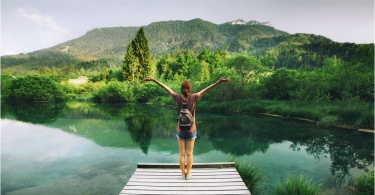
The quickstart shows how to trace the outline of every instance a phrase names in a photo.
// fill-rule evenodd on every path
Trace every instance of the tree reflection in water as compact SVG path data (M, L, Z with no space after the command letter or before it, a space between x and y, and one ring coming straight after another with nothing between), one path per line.
M65 104L52 102L9 102L1 104L1 113L2 119L8 115L14 116L17 120L35 124L46 124L51 123L58 119L58 118L62 117L62 112L65 107Z
M138 144L141 149L143 153L147 154L151 140L152 136L152 132L153 128L151 123L152 119L142 114L135 114L135 115L125 118L125 121L128 127L129 132L130 130L132 140Z
M330 158L332 162L330 169L332 174L343 178L349 174L349 170L353 168L364 169L374 164L373 134L351 130L335 128L325 129L312 124L297 121L257 116L232 115L230 116L210 115L202 119L202 126L201 130L208 134L210 140L217 150L237 156L250 155L256 152L266 152L271 144L287 141L293 142L290 147L293 151L298 151L303 146L308 154L319 160L322 158Z
M351 130L317 127L315 124L284 119L254 115L224 115L206 114L199 112L197 116L198 134L196 154L206 153L213 149L235 156L250 155L256 152L267 152L271 144L280 143L287 141L291 142L290 148L295 151L305 148L307 153L317 159L328 158L332 161L330 168L332 174L342 178L349 174L349 170L353 168L364 169L373 164L374 154L374 138L373 134ZM85 137L103 146L112 147L134 147L135 143L139 146L143 153L148 154L151 141L158 145L158 150L167 151L172 153L177 151L175 140L176 110L165 106L140 104L105 104L83 103L5 103L1 105L2 110L1 117L37 124L46 124L57 127L62 130L71 132L70 127L73 126L79 129L75 134ZM132 143L129 139L129 131Z

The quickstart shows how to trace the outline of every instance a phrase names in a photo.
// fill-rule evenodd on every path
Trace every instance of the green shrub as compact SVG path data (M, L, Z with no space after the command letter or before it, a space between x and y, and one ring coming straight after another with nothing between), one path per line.
M101 87L98 91L94 96L94 100L100 101L119 102L131 102L135 100L132 88L130 83L128 82L120 82L114 81L116 82L110 82L105 86Z
M372 170L368 172L362 172L360 176L354 178L354 180L349 183L350 186L356 194L365 195L370 194L374 194L374 170Z
M152 99L156 98L160 96L165 96L169 94L162 88L155 83L143 83L135 82L134 87L133 85L134 95L135 99L139 102L146 102Z
M0 96L1 94L1 99L5 99L4 100L8 98L10 94L11 90L11 88L10 88L12 83L12 79L13 80L15 79L8 75L1 75L1 91Z
M12 80L10 88L10 92L8 100L13 101L58 101L65 100L66 96L63 89L63 86L49 77L43 76L39 76L33 75L35 76L28 76L22 77Z
M290 175L286 178L285 182L281 184L278 184L276 187L275 193L279 195L292 195L290 194L297 195L315 195L319 194L320 190L320 184L312 184L312 179L310 179L306 176L302 174L298 176Z

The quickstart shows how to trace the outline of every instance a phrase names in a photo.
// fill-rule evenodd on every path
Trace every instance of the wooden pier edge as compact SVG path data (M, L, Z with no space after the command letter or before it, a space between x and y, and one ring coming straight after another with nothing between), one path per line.
M137 168L149 168L162 169L166 169L170 168L173 169L180 168L180 165L177 163L138 163L137 166ZM222 168L226 168L235 167L235 163L233 162L217 162L215 163L194 163L192 167L193 168L215 168L219 169Z

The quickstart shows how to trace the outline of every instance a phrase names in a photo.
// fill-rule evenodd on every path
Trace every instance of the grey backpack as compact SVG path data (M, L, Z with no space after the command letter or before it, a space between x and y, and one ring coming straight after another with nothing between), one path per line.
M190 130L193 125L195 121L194 115L188 110L190 102L191 95L190 97L189 97L186 105L184 106L182 103L182 98L180 95L180 101L179 106L181 109L178 114L178 124L182 132L186 132Z

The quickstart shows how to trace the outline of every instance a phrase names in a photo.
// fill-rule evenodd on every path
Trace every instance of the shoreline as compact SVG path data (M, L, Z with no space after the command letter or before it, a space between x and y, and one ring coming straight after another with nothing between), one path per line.
M364 132L375 133L373 126L374 122L374 117L373 112L365 112L369 110L369 106L373 107L374 106L366 102L359 106L353 115L346 116L347 112L341 108L339 102L326 102L322 103L302 102L303 103L296 102L265 100L260 100L256 101L250 100L237 100L239 101L227 102L223 105L222 103L205 102L201 102L200 107L202 106L204 110L211 112L216 112L220 113L224 112L241 113L248 114L246 113L258 114L286 119L291 119L315 123L320 126L327 127L334 127L354 130ZM362 124L363 125L357 125L357 123ZM349 110L349 112L353 110Z
M290 119L303 121L307 122L316 123L319 121L315 121L310 119L301 118L297 117L286 117L279 115L267 113L260 113L258 114L263 115L275 117L286 119ZM333 126L334 127L353 130L364 132L371 133L375 133L375 131L374 129L356 128L352 126L343 124L339 125Z
M231 108L226 111L227 112L233 113L248 114L255 114L268 116L280 118L285 119L289 119L303 121L317 124L319 121L311 119L299 117L287 116L279 115L281 114L272 113L272 111L266 112L257 112L253 110L251 111L242 111L233 107L227 106L221 106L221 109L218 110L217 109L217 103L213 103L216 104L212 106L212 102L210 107L207 106L207 102L202 102L203 104L202 106L206 112L215 112L222 113L222 111L220 110L224 108ZM337 125L324 126L327 127L333 127L346 129L350 130L354 130L362 132L372 133L375 134L375 130L373 129L366 128L360 127L355 127L354 125L344 124L335 124ZM174 104L170 104L169 102L160 102L156 104L159 104L163 106L174 106ZM155 104L155 102L151 101L150 102L146 102L146 104ZM212 108L214 107L215 109Z

